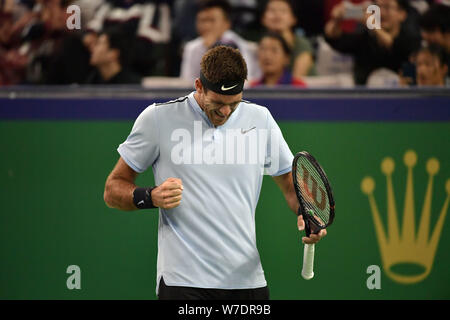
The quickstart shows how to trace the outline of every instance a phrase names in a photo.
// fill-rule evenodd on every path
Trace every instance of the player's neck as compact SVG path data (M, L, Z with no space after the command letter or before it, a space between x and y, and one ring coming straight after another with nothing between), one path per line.
M197 93L199 92L195 92L194 94L194 98L201 109L204 111L204 107L202 105L199 94Z

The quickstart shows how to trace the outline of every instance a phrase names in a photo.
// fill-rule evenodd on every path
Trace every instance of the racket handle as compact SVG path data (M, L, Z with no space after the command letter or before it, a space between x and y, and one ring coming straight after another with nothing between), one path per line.
M304 254L303 261L302 276L305 280L309 280L313 278L314 276L313 265L314 267L314 255L315 245L313 244L305 244L304 247Z

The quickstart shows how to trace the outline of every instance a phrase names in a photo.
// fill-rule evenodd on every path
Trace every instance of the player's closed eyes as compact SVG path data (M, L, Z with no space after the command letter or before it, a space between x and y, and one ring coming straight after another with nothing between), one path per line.
M219 102L212 102L214 103L210 103L207 105L209 109L214 110L218 110L222 108L222 107L229 106L232 111L234 111L237 107L239 103L240 102L236 102L226 105L228 104L217 103Z

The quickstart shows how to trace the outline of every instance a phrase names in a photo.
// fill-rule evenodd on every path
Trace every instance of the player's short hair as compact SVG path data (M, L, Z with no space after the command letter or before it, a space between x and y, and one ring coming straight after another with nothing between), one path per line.
M219 45L207 51L202 58L201 63L201 73L205 76L208 81L216 84L227 83L233 83L237 82L242 83L247 79L247 66L245 61L239 50L228 46Z
M218 8L222 10L224 15L227 20L231 20L231 16L232 8L228 1L224 0L203 0L205 1L200 1L197 12L198 13L205 10L213 8Z
M421 16L419 22L422 29L426 31L435 31L437 30L443 33L450 32L450 7L446 5L440 4L434 4Z

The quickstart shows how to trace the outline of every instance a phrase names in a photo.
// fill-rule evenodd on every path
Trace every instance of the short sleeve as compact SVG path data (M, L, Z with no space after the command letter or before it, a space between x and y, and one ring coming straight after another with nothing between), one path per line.
M119 145L117 151L126 163L136 172L141 173L145 171L150 166L152 166L159 156L159 130L157 124L157 109L156 105L151 105L144 110L137 118L130 133L125 142Z
M287 143L284 138L280 129L278 125L268 110L267 111L267 123L268 133L266 155L264 167L265 174L273 176L279 176L289 172L292 170L292 162L294 157Z
M312 54L313 53L313 49L310 43L306 38L302 37L297 37L294 47L293 52L293 54L295 57L305 52L311 53Z

